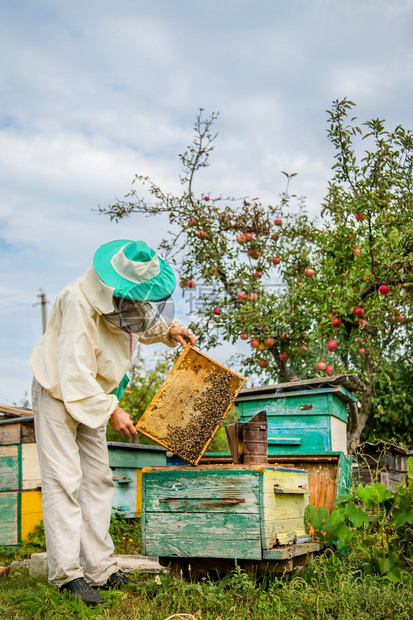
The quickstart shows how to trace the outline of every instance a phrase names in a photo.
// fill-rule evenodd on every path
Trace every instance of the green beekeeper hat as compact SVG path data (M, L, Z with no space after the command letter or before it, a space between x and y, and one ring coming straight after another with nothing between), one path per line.
M114 289L114 296L139 301L159 301L168 297L173 293L176 285L176 279L172 267L143 241L115 240L102 245L95 252L93 262L95 270L100 279L108 286Z

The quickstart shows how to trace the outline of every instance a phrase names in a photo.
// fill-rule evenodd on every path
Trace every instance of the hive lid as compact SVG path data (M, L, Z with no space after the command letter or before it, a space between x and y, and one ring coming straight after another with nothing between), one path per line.
M193 347L187 345L136 426L137 430L173 452L192 465L197 464L234 402L246 379Z
M240 402L244 397L254 396L279 394L302 391L326 390L331 389L331 391L335 390L345 389L348 393L363 392L366 388L365 384L355 375L349 374L347 375L339 375L331 377L323 377L304 380L297 380L284 383L260 386L243 389L239 398Z

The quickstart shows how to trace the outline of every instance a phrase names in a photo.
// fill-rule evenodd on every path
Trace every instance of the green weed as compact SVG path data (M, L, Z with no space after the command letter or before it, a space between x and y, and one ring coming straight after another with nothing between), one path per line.
M253 581L239 568L218 581L212 581L207 578L198 583L177 579L168 574L155 576L135 575L139 580L145 580L145 585L135 585L124 591L102 592L106 604L90 609L73 599L63 596L43 579L30 578L26 569L12 570L8 581L0 582L0 618L11 620L31 620L39 618L47 620L79 619L162 620L172 617L177 620L355 620L410 620L413 616L413 575L404 583L393 583L379 575L365 575L350 565L347 556L329 550L315 559L305 570L277 577L268 573L258 581Z
M401 485L393 492L380 483L363 486L359 484L354 494L340 496L335 503L335 509L330 515L324 507L316 509L312 504L307 507L307 518L321 541L327 545L337 548L348 555L348 562L366 575L371 574L383 575L393 583L408 580L413 566L413 458L408 458L409 471L407 485Z

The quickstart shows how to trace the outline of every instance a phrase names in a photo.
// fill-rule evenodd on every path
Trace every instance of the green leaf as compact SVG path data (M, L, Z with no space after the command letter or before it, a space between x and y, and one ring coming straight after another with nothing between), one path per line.
M380 572L383 574L387 573L393 569L394 567L394 563L390 558L386 557L379 559L379 564Z
M368 525L369 521L368 515L363 509L359 508L352 504L348 504L345 508L345 513L354 527L359 528L364 525Z

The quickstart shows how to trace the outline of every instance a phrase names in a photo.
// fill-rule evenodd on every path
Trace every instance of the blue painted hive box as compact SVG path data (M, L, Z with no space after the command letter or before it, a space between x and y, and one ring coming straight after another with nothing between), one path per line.
M346 437L349 405L356 406L358 400L343 385L327 385L322 379L243 389L237 399L240 419L243 423L248 420L260 410L266 410L268 423L268 455L276 455L342 453L347 455L347 446Z
M292 557L291 545L301 548L296 554L305 554L319 547L305 531L304 512L308 502L308 475L306 471L279 467L266 467L243 465L214 466L202 465L195 468L186 467L146 468L143 473L142 544L144 554L167 558L218 558L254 560L279 560Z
M113 512L120 514L126 518L135 518L141 516L142 504L142 471L143 467L152 466L161 466L166 465L166 449L160 446L137 444L132 444L121 442L108 442L109 464L113 472L114 492L112 504L113 508Z

